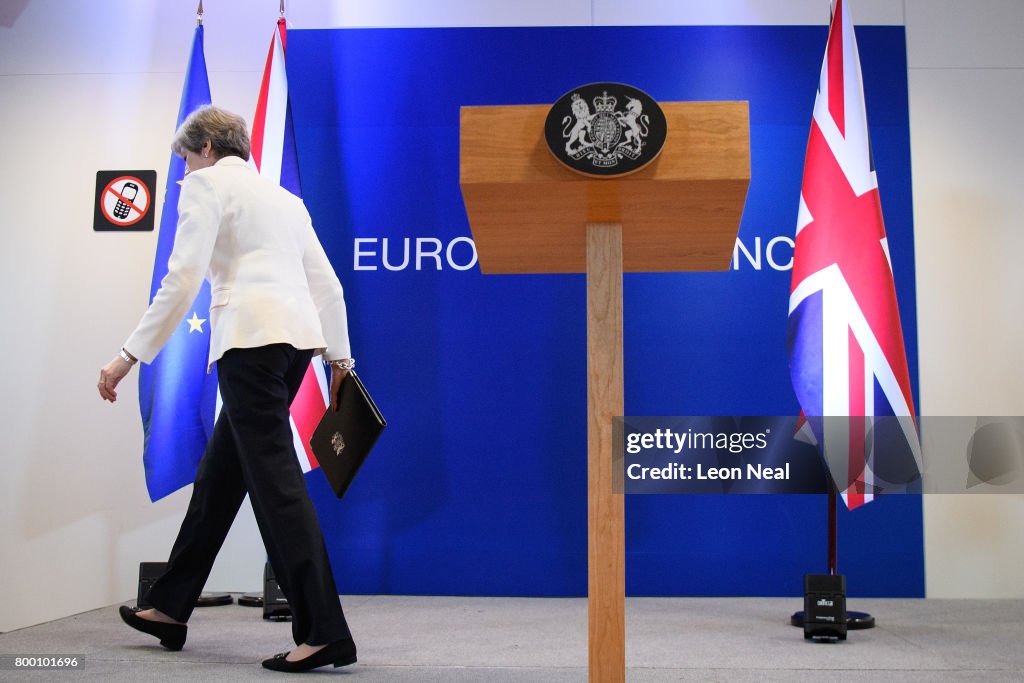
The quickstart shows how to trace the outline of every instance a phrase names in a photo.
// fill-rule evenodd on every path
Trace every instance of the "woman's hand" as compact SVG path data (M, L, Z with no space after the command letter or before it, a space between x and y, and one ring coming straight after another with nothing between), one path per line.
M333 412L337 412L339 408L339 396L342 383L349 371L346 369L341 369L331 365L331 377L330 390L331 404L330 408Z
M117 399L116 387L119 383L128 373L131 369L133 364L118 355L113 358L100 372L100 378L97 385L101 398L108 401L113 402Z

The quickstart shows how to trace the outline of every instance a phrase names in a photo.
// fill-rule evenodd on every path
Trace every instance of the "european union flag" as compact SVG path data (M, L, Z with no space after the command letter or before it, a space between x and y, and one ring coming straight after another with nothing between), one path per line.
M139 383L139 401L145 436L144 459L147 486L151 500L155 501L193 482L197 468L214 425L217 391L216 371L206 372L209 349L209 284L204 282L191 310L191 316L182 322L153 362L140 368ZM185 171L184 160L172 153L168 173L149 300L153 300L165 275L176 233L180 187ZM199 106L212 103L203 47L203 25L196 28L177 119L178 126Z

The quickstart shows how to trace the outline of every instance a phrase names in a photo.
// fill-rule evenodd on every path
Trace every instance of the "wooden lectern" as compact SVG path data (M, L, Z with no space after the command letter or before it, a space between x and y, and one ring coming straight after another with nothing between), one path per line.
M543 139L547 106L462 107L461 112L460 184L483 274L587 272L588 497L588 584L589 672L591 681L625 681L624 497L613 492L612 417L623 415L622 272L651 272L728 270L750 179L748 106L746 102L677 102L661 104L669 128L662 153L651 164L627 176L595 178L572 172L554 158Z

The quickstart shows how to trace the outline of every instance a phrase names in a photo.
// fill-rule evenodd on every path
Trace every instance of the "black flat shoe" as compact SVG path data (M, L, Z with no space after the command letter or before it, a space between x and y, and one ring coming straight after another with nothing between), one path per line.
M278 654L273 657L262 662L263 667L275 671L293 673L300 673L331 664L335 667L345 666L357 662L355 642L350 638L345 638L331 643L313 654L301 660L295 661L286 660L287 652Z
M140 608L130 608L122 605L119 609L119 613L123 621L134 629L157 637L165 648L172 651L178 651L182 649L186 639L188 625L159 622L145 619L136 615Z

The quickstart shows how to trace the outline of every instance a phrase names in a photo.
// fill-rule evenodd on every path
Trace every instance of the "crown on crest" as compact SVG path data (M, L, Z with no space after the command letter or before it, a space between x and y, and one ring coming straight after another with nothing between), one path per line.
M597 112L602 113L602 112L613 113L617 102L617 98L608 95L606 90L602 95L594 98L593 101Z

